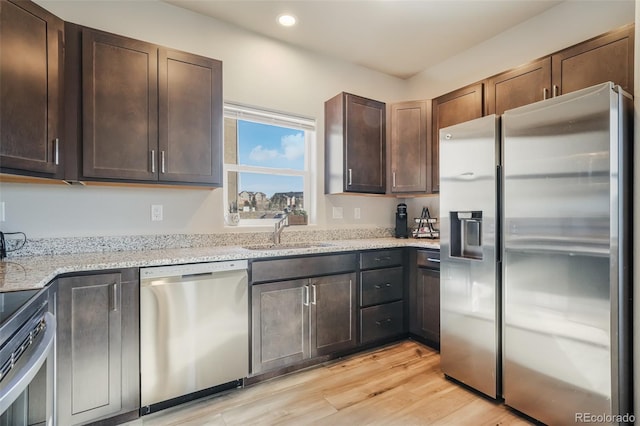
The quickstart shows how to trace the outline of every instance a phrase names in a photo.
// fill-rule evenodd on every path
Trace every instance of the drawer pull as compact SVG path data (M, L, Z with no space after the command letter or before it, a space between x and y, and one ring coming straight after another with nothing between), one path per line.
M383 320L377 321L376 320L376 325L379 326L387 326L392 324L392 319L390 318L388 318Z
M382 257L376 257L374 260L377 262L386 261L390 261L391 259L391 257L389 256L384 256Z
M390 288L392 285L391 283L387 282L387 283L381 284L377 284L373 287L376 289Z
M427 258L427 261L438 263L440 263L440 259L432 258Z

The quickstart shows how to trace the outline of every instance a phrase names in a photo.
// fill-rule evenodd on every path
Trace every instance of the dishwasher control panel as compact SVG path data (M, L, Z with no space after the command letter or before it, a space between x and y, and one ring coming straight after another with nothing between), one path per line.
M204 274L226 271L241 270L248 269L248 260L235 260L231 261L211 262L188 264L174 265L140 268L140 278L141 280L165 277Z

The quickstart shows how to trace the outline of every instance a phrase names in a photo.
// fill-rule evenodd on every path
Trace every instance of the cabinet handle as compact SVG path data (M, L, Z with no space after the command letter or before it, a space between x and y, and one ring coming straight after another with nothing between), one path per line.
M558 85L553 85L553 97L555 97L559 95L559 89Z
M391 259L391 257L389 256L385 256L381 257L377 257L373 259L377 262L386 261L390 261Z
M377 284L373 287L376 289L389 288L393 285L392 284L388 282L386 283L381 284Z
M393 172L392 175L392 185L395 189L396 185L396 172Z
M311 304L316 305L317 303L317 292L316 285L314 284L312 284L313 296Z
M309 289L308 285L305 285L304 288L304 296L303 305L305 306L309 306Z
M118 286L116 283L112 284L111 303L111 310L115 312L116 311L118 311Z
M384 326L391 325L392 321L391 317L386 319L378 321L376 321L376 325L380 326Z
M349 186L352 185L352 169L350 169L352 168L348 169L348 184Z
M440 259L432 258L427 258L427 261L438 263L440 263Z
M151 168L151 172L154 173L156 172L155 150L151 150L150 156Z
M55 138L54 141L54 163L55 165L59 165L59 138Z
M165 150L161 151L161 173L165 173Z
M548 90L547 88L543 88L543 100L546 100L548 95Z

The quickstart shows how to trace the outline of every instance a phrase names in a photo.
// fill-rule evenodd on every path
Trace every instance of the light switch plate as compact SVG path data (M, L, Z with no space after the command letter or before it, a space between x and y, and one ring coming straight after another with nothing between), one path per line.
M333 207L332 215L333 219L342 219L343 217L343 208L341 207Z

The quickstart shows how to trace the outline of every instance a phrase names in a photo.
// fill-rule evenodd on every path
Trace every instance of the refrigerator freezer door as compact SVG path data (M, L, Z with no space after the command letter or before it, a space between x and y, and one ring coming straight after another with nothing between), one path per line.
M617 294L617 253L618 175L616 123L617 96L610 83L506 112L503 116L504 158L503 281L504 285L503 368L505 403L547 424L568 424L576 422L583 413L610 415L618 394L611 389L615 386L617 366L612 348L617 310L613 294Z
M499 157L499 150L497 117L492 115L442 129L440 135L440 152L441 288L441 366L444 374L495 398L499 395L499 338L497 252L497 164Z

